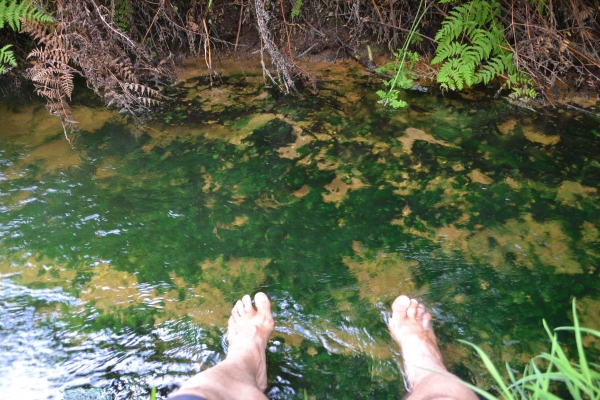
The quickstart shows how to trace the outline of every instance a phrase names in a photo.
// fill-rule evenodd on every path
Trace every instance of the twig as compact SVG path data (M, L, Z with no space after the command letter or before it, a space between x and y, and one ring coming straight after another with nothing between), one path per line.
M210 83L212 87L212 77L213 73L212 68L212 58L210 44L210 38L209 33L206 22L206 19L202 19L203 26L205 31L205 39L204 43L205 59L209 71Z
M316 46L319 44L317 43L314 44L302 53L295 58L300 58L306 54Z
M288 49L289 55L291 60L293 60L293 57L291 49L291 44L287 21L285 15L283 5L283 0L280 0L282 17L283 18L285 30L287 38Z
M379 19L383 26L387 28L387 24L383 23L383 19L379 9L375 1L376 0L372 0L373 5L379 18ZM385 38L389 39L389 33L387 29L384 29L385 32L387 37Z
M162 9L164 5L164 0L161 0L160 5L153 19L144 36L142 40L142 43L144 43L146 39L146 38L157 19L159 14Z
M240 12L238 24L238 30L237 32L236 39L234 47L234 54L236 53L239 39L241 31L242 26L243 12L244 7L243 2L242 5L240 7Z
M63 128L64 134L65 137L72 149L73 149L73 146L71 141L69 137L68 138L67 130L65 124L61 118L61 123Z
M564 103L565 106L571 108L575 109L581 112L587 113L591 115L593 115L600 116L600 113L595 113L589 110L587 110L583 108L577 107L567 103Z
M115 29L108 23L102 14L99 8L93 0L89 0L94 6L100 18L106 26L108 28L112 31L120 36L128 42L131 46L131 47L135 49L139 46L134 42L126 35Z

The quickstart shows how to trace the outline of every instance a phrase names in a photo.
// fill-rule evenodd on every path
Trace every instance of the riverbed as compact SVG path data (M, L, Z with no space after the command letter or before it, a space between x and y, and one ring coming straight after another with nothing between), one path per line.
M231 73L212 83L203 77L187 79L171 90L177 101L145 125L137 125L117 113L80 104L72 107L80 131L66 140L60 122L47 114L43 104L1 104L0 190L0 392L9 399L147 399L153 386L163 398L191 375L221 361L226 355L225 327L231 306L244 294L264 291L272 299L276 326L267 352L270 399L396 399L405 394L398 349L385 328L391 302L401 293L419 298L432 314L444 358L452 372L488 390L492 382L473 350L457 340L468 340L482 347L499 366L507 361L517 367L548 347L541 319L553 327L571 324L571 300L576 296L581 324L600 329L599 271L600 249L600 118L567 109L533 111L513 105L491 93L474 91L463 94L402 93L411 106L399 111L385 110L377 101L378 80L357 69L324 69L319 70L318 92L286 97L265 86L260 73ZM584 338L589 352L600 350L600 342Z

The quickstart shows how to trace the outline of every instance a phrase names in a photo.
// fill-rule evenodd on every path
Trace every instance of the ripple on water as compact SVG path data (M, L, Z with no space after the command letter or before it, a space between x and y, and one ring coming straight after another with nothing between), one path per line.
M135 129L104 111L78 109L85 127L71 148L42 108L23 113L0 112L13 123L0 147L0 325L0 338L7 357L0 360L0 391L30 390L32 398L145 398L153 385L164 395L188 376L221 360L227 350L225 328L232 303L242 295L262 290L271 295L277 327L269 346L269 394L272 399L290 399L306 393L317 398L396 398L402 392L397 350L384 325L392 299L403 292L420 298L432 312L448 365L471 372L481 386L490 385L473 353L455 339L470 339L483 347L495 361L522 362L545 346L539 321L544 317L554 326L567 324L571 296L580 298L581 319L592 327L598 316L599 206L598 144L591 133L598 124L533 115L478 94L476 103L407 93L413 108L392 114L381 110L364 92L369 82L359 76L324 82L320 95L302 100L276 97L250 84L197 91L199 79L187 82L185 100L163 114L166 121ZM24 387L23 375L35 381L36 387ZM590 338L584 339L589 349L599 345Z

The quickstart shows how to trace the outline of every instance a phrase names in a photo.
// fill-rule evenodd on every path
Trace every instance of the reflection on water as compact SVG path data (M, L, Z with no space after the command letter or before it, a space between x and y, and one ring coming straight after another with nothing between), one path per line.
M368 77L353 72L353 80L325 70L319 97L282 98L262 90L257 76L231 76L211 92L198 78L187 81L179 90L180 104L159 118L164 121L143 128L131 126L111 111L75 108L84 124L71 149L57 124L38 106L3 107L0 116L9 126L0 145L0 349L0 391L24 398L146 398L154 385L164 397L188 376L221 361L227 352L225 329L231 305L244 294L263 290L273 299L276 328L268 350L269 397L275 399L303 398L304 392L317 398L397 398L404 393L396 346L391 341L385 325L391 301L402 292L422 299L434 315L445 359L453 371L487 389L491 383L472 351L456 340L465 339L479 344L497 362L522 363L545 346L540 320L545 317L552 326L567 324L571 297L578 297L582 323L598 329L598 262L600 255L598 120L566 111L542 116L478 94L477 101L424 97L411 98L411 109L393 114L376 107ZM584 338L589 350L600 348L600 342Z

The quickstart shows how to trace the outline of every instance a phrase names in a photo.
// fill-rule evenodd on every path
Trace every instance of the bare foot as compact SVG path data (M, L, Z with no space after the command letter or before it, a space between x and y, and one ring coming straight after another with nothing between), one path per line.
M425 308L414 299L401 294L394 302L392 306L392 316L389 327L393 339L397 342L401 349L404 361L404 368L409 384L409 390L411 390L426 378L431 375L431 371L448 372L443 364L435 335L431 327L431 315L425 312Z
M227 357L227 361L241 363L254 378L257 386L263 392L267 386L266 363L266 348L269 337L274 328L274 323L270 307L270 302L266 294L260 292L255 295L254 302L256 306L255 310L249 295L245 295L242 300L238 300L231 313L228 324L229 351Z
M228 324L229 351L225 360L213 367L205 370L188 379L171 398L175 400L178 396L190 394L214 400L236 400L242 398L250 400L268 400L263 393L267 386L266 365L266 346L274 325L268 297L263 293L258 292L255 297L256 310L253 306L250 296L246 295L232 309Z

